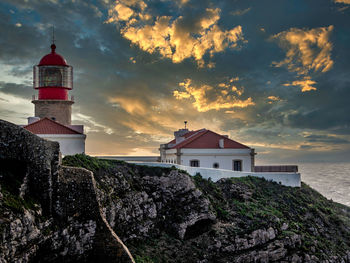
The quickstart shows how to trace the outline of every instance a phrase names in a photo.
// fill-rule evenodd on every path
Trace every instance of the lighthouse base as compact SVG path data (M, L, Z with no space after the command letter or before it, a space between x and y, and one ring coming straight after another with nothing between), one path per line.
M39 117L40 119L45 118L45 117L56 121L64 125L71 125L71 119L72 105L75 101L63 100L33 100L32 102L35 106L35 117Z

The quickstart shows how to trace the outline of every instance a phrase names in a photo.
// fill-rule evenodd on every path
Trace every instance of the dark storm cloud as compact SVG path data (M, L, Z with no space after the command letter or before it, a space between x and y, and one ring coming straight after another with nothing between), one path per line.
M30 97L34 92L31 86L24 85L22 84L10 83L6 83L2 81L0 81L0 91L6 93L11 94L15 94L24 98L30 98Z
M299 134L305 130L314 134L324 132L346 136L350 135L349 102L349 88L350 52L348 48L350 31L348 16L349 10L338 11L339 5L330 0L294 1L201 1L197 0L181 1L147 1L151 17L170 16L174 20L182 16L178 21L178 29L196 36L200 21L209 15L208 9L219 10L217 24L221 31L226 31L241 25L243 38L247 41L235 48L227 48L210 56L208 52L202 57L206 65L212 61L215 67L199 67L195 59L191 56L176 64L169 58L165 58L157 51L151 54L125 38L116 24L104 22L109 19L108 10L114 7L115 1L3 1L0 5L0 64L10 66L0 74L12 77L10 81L0 75L0 92L30 99L34 91L30 87L31 67L39 62L40 58L50 51L51 24L55 24L57 52L64 56L74 68L75 80L74 86L76 123L80 122L91 127L88 139L88 151L95 153L127 154L136 149L156 150L159 144L167 140L174 129L182 125L183 120L188 120L192 129L205 127L231 134L243 142L302 149L311 147L304 142L314 143L311 138L305 138ZM287 53L270 37L293 28L298 28L306 32L314 28L322 28L334 25L330 38L333 47L330 56L334 63L332 69L325 73L317 72L311 76L317 90L302 93L299 87L283 85L298 80L298 74L285 67L276 68L272 63L284 60ZM206 85L215 88L206 94L209 102L216 101L220 90L216 88L219 84L238 76L237 86L244 89L242 100L251 97L255 105L240 109L214 109L199 113L193 105L193 99L177 100L173 95L174 90L179 90L179 84L190 78L197 86ZM340 145L341 143L331 136L321 143ZM14 112L2 112L1 117L13 116ZM281 155L277 150L271 150L270 157ZM291 153L290 158L295 158L299 153ZM11 83L13 78L18 78L17 84ZM270 100L271 95L278 99Z

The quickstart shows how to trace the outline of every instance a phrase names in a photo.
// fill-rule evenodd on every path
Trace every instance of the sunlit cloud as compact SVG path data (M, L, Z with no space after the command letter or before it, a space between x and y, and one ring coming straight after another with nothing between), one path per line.
M85 130L87 133L96 132L104 132L109 135L114 133L114 130L111 128L98 122L91 116L79 113L74 113L72 118L74 121L83 122L85 125Z
M282 101L282 99L280 97L276 96L272 96L274 95L270 96L267 97L268 101L269 104L273 104L275 102Z
M273 39L278 40L281 47L286 50L286 58L279 62L274 62L275 67L287 66L290 71L294 71L300 74L308 74L311 70L316 71L327 72L333 67L333 61L331 58L332 44L330 41L330 35L334 28L332 25L328 27L324 27L307 30L293 28L287 31L284 31L273 36Z
M335 3L341 3L346 4L350 4L350 0L334 0Z
M239 25L229 30L223 30L219 27L218 22L220 18L220 8L207 8L203 14L197 18L193 27L190 28L183 25L188 18L181 16L176 17L170 16L152 16L148 11L146 2L141 1L117 1L113 7L109 10L109 18L106 23L116 23L123 37L129 40L143 50L149 53L153 53L158 52L162 57L171 59L175 63L179 63L188 58L193 58L200 67L207 66L210 68L215 66L213 62L205 62L203 58L205 54L209 53L212 57L215 53L222 52L227 48L239 48L240 43L246 42L243 36L242 27Z
M306 77L302 80L298 80L294 81L291 83L286 83L282 85L287 86L298 86L300 87L302 92L312 91L313 90L317 90L316 87L313 86L318 83L315 82L317 81L310 80L312 79Z
M144 97L120 95L115 97L109 97L108 102L118 110L121 109L127 114L122 120L119 120L121 124L131 129L138 134L145 134L152 135L156 134L159 136L168 138L169 132L175 128L176 122L176 115L172 112L176 112L175 105L174 106L170 100L165 101L154 97L149 99Z
M269 96L268 99L272 101L278 101L281 99L279 97L275 96Z
M250 97L244 100L237 98L243 94L243 88L238 89L235 85L226 83L220 83L215 87L208 85L194 85L191 79L187 79L183 82L179 83L180 90L175 90L173 94L177 100L189 99L192 101L192 105L200 112L205 112L211 110L229 109L236 108L245 108L249 106L256 105Z
M279 44L286 52L286 58L279 62L273 62L274 66L279 67L286 66L290 72L296 72L299 76L303 76L303 79L295 81L291 84L285 84L285 86L301 86L303 92L317 89L313 85L317 83L312 80L310 75L315 72L319 72L324 73L328 71L332 68L334 63L331 57L331 53L333 46L330 40L330 36L334 28L332 25L328 27L323 27L307 30L292 28L290 30L284 31L273 36L272 39L277 40Z

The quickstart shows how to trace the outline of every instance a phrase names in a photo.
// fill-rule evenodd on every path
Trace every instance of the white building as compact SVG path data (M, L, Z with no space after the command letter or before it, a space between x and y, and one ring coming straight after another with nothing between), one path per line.
M85 153L85 142L86 136L83 132L83 125L73 125L67 126L55 121L48 118L44 118L42 119L34 120L34 121L23 127L24 128L40 137L48 140L55 141L59 142L60 146L60 152L64 155L73 155L79 153ZM34 119L32 117L28 119Z
M172 163L186 166L212 168L216 168L236 171L253 172L255 163L255 153L254 149L230 139L225 135L221 135L209 130L203 129L195 131L190 131L187 129L181 129L173 133L175 134L175 139L166 144L160 145L161 162L166 163Z

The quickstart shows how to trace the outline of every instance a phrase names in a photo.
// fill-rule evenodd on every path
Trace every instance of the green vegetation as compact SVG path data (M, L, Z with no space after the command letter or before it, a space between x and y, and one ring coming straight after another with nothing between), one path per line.
M156 262L149 257L147 256L144 257L136 255L135 258L134 257L136 263L151 263Z
M209 179L207 180L202 178L202 177L198 172L193 178L196 186L197 186L210 201L212 205L214 211L215 211L218 218L225 221L230 221L228 220L232 219L228 210L228 203L225 199L223 195L222 190L213 182Z
M6 190L2 187L1 191L3 196L3 204L4 206L9 208L15 212L23 212L25 208L26 209L35 210L36 208L35 204L37 203L32 199L33 198L27 197L24 199L21 198L17 195L15 195Z
M301 249L306 253L310 252L312 246L319 252L313 253L323 260L324 256L323 250L333 254L344 254L346 250L350 250L350 208L333 202L327 199L304 183L303 182L301 188L294 188L282 186L276 183L270 182L260 178L252 177L232 178L222 182L214 183L209 180L203 179L199 174L193 177L196 185L208 197L217 213L219 219L236 223L236 234L240 234L248 233L256 229L262 228L273 227L279 229L283 223L289 224L288 230L282 231L281 236L290 236L296 234L302 235L302 245ZM231 188L231 197L224 189Z
M35 204L36 202L29 196L25 196L25 199L21 198L19 195L21 185L23 182L27 169L26 163L18 161L12 160L0 160L0 185L1 191L3 198L2 197L3 206L9 208L15 212L23 212L24 209L32 209L32 210L36 209Z
M75 155L65 156L62 161L62 164L66 166L79 167L85 168L95 173L99 170L102 169L108 169L114 167L118 164L125 164L125 162L117 160L100 159L95 157L93 157L83 154L77 154Z

